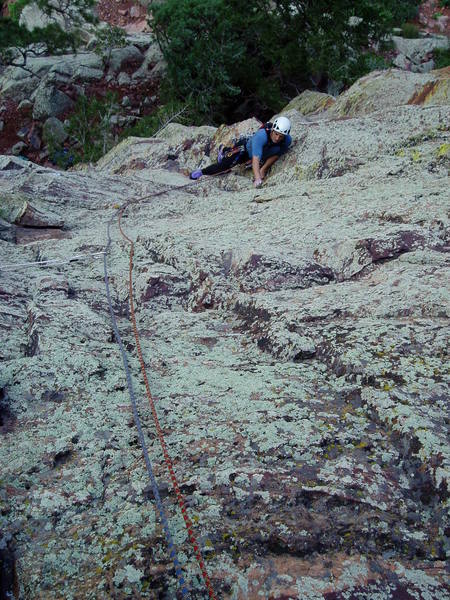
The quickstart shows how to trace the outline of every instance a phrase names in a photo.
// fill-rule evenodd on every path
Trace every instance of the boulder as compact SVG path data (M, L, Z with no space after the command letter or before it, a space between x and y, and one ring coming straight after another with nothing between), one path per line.
M15 242L15 226L0 217L0 240L13 243Z
M28 79L19 79L17 80L10 77L13 71L6 69L4 74L1 76L0 87L0 91L3 98L7 99L11 99L18 103L24 100L28 100L31 95L39 83L38 77L28 76Z
M26 112L31 110L33 106L33 103L29 100L23 100L19 103L18 108L18 110L21 111Z
M46 209L43 211L36 208L30 203L29 199L26 195L18 193L12 193L2 192L0 195L0 218L9 223L19 225L23 227L44 228L60 228L64 226L64 221L57 215L50 210Z
M17 137L21 138L23 140L28 136L31 130L31 124L24 125L26 126L21 127L21 129L16 132Z
M20 155L27 147L27 145L25 142L21 141L13 145L11 149L11 153L16 156Z
M132 67L135 69L139 68L144 60L144 55L134 46L128 46L121 48L115 48L112 50L108 65L109 69L109 74L117 74L123 69Z
M32 167L32 163L25 161L20 158L9 155L0 156L0 170L5 172L10 171L26 171Z
M64 55L55 60L48 71L47 77L55 81L82 80L85 75L88 80L99 80L103 75L103 63L100 56L92 52L78 52L80 53Z
M30 147L34 150L39 150L41 147L42 142L40 130L40 127L36 125L35 124L32 128L28 137Z
M130 17L134 19L139 17L140 15L140 11L139 7L135 6L132 6L130 9Z
M52 23L56 23L64 29L65 22L64 17L60 14L56 13L51 17L45 13L33 2L26 5L21 12L20 17L19 24L30 31L36 28L43 28Z
M157 45L155 39L153 35L148 33L127 33L127 43L134 46L139 49L143 54L148 50L150 46Z
M99 81L103 78L104 74L103 69L92 68L82 65L81 65L74 69L73 76L74 81L86 82Z
M29 57L27 61L27 71L19 67L8 67L0 77L0 92L3 97L13 98L17 102L28 100L35 90L50 83L56 84L60 82L66 83L73 80L81 80L85 78L89 81L95 81L103 77L103 63L100 57L92 52L78 52L80 53L53 57ZM29 76L31 71L36 77Z
M395 66L416 72L422 73L431 70L429 57L431 56L434 49L440 48L444 49L449 47L449 39L445 36L433 36L425 38L409 39L393 35L392 39L396 50L398 54L394 60ZM423 63L428 64L425 67Z
M62 92L52 85L46 85L44 81L38 88L35 97L33 111L33 119L41 120L50 117L56 117L68 111L73 108L74 102L63 92Z
M159 77L165 69L166 65L161 51L157 43L154 40L145 52L143 61L139 69L136 70L132 75L132 79L135 81L144 81L150 79Z
M429 73L433 70L435 69L435 61L432 59L429 60L422 63L418 66L416 71L420 73Z
M121 72L118 76L117 80L120 87L121 86L126 86L130 85L131 81L131 77L126 73L125 72Z
M75 5L74 7L69 3L63 7L59 6L59 10L55 10L48 14L42 10L35 1L25 6L21 12L19 23L24 26L30 31L37 27L44 27L50 24L55 23L59 25L63 30L68 31L75 29L82 39L86 40L89 36L93 28L91 23L85 21L84 17Z
M43 139L47 144L51 142L55 143L56 145L60 145L64 143L68 136L63 123L55 117L49 117L45 122L43 126Z

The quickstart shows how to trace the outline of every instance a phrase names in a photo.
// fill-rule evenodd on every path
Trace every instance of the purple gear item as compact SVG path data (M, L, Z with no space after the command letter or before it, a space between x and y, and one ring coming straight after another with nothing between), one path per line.
M197 169L190 173L189 178L193 180L196 180L200 178L203 174L201 169Z
M224 155L223 151L224 147L222 144L219 146L217 158L217 163L219 163L220 164L222 162Z

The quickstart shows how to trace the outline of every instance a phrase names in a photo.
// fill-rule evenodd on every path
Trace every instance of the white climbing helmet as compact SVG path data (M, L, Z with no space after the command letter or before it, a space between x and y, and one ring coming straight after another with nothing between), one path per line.
M278 117L273 121L272 130L273 131L277 132L284 135L288 135L290 133L291 125L290 120L285 117L282 116Z

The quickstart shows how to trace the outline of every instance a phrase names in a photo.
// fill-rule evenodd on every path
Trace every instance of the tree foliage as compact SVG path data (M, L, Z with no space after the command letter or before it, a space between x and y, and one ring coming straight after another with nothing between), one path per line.
M419 0L361 0L357 3L348 0L245 0L162 0L150 5L153 28L168 65L169 97L190 102L201 116L214 122L222 120L225 113L238 109L247 114L256 108L260 111L277 111L285 100L306 87L311 87L311 80L326 82L333 80L341 86L347 85L360 76L371 62L366 55L371 45L383 39L393 26L401 23L415 13Z
M105 67L109 66L112 54L112 50L115 48L124 47L126 44L126 35L124 30L116 26L108 25L103 28L98 30L96 36L96 40L95 53L102 57Z
M30 31L24 26L20 24L20 17L22 10L33 0L18 0L9 6L9 16L4 16L2 11L5 0L0 0L0 63L26 67L27 59L30 55L38 56L45 54L57 55L65 52L69 49L75 50L80 42L79 27L83 21L95 22L91 10L96 0L35 0L34 3L50 20L49 24L43 27L37 27Z
M61 167L66 168L80 162L95 162L109 151L117 142L117 137L114 132L114 119L120 112L117 95L108 91L103 98L92 96L79 95L74 111L69 118L66 129L70 140L70 147L66 147L50 139L49 148L50 159Z

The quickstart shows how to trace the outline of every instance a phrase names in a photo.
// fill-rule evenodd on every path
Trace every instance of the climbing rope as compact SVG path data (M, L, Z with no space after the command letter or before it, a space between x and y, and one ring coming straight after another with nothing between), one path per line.
M173 540L156 480L154 475L137 408L136 398L126 354L118 328L112 305L107 266L107 258L112 242L110 232L111 224L118 212L119 229L122 235L130 245L129 282L129 290L130 312L139 360L147 394L161 447L170 477L185 524L208 594L210 599L217 600L202 557L198 543L194 534L192 522L187 512L186 503L180 489L159 421L149 384L138 333L134 308L132 271L133 267L134 243L123 231L121 224L121 218L124 211L131 204L141 203L172 191L177 191L199 183L191 181L184 185L170 188L135 199L129 200L116 210L107 223L107 244L104 251L67 257L62 260L57 259L13 264L0 266L0 271L11 271L32 266L57 266L92 257L96 258L103 255L104 278L108 305L115 337L119 347L123 362L134 419L146 466L158 511L177 578L183 598L190 598L189 594Z
M110 231L111 223L115 216L115 213L107 224L107 238L108 242L103 255L104 276L107 298L112 324L116 340L119 346L126 375L128 389L131 401L134 419L146 465L159 515L164 531L169 551L170 556L174 564L176 576L184 599L190 597L182 571L165 512L161 499L157 483L154 475L145 440L138 411L131 375L126 354L118 328L117 323L112 306L107 267L107 257L111 244L111 240Z
M3 265L0 264L0 271L7 272L16 270L20 268L33 267L41 267L54 266L66 264L77 261L82 260L93 257L97 258L104 255L104 251L98 251L100 252L82 254L65 257L62 259L53 259L41 261L28 262Z
M129 202L119 210L119 228L121 233L124 238L130 245L129 274L129 297L130 313L137 351L147 394L158 437L170 477L185 524L188 534L189 539L191 543L202 574L203 579L210 598L215 600L216 597L201 554L200 549L193 531L193 527L192 522L187 512L185 500L180 490L173 466L172 461L168 452L163 432L160 425L154 401L151 392L140 342L135 315L133 289L133 280L132 276L134 251L134 242L124 233L121 222L122 215ZM155 196L166 192L155 193ZM180 189L188 186L180 186Z

